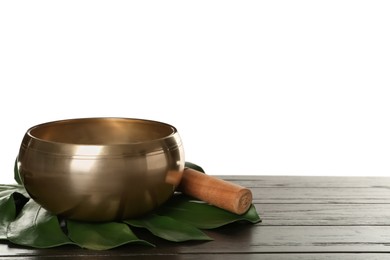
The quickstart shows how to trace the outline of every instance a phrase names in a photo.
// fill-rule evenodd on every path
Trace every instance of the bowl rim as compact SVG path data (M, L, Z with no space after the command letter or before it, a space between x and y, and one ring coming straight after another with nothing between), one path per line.
M31 127L27 130L25 135L34 140L45 143L49 144L60 145L66 145L89 146L107 146L105 147L114 146L124 146L131 145L146 144L156 142L160 142L171 138L178 135L177 128L170 124L163 122L155 120L146 119L138 118L116 117L82 117L80 118L73 118L57 120L50 121L38 124ZM120 143L115 143L111 144L107 143L85 144L84 143L80 144L76 143L64 142L54 141L40 138L32 134L32 130L33 131L38 128L50 125L63 123L75 121L83 121L86 120L122 120L137 121L155 124L160 125L164 125L172 130L170 134L160 138L153 139L134 142Z

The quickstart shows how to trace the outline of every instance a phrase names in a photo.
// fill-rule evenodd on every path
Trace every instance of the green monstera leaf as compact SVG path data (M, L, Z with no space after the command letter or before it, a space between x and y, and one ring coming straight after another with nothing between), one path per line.
M213 240L196 227L177 220L169 216L162 216L151 214L140 219L127 220L123 221L131 226L145 228L150 231L154 235L167 240L175 242L180 242L192 240Z
M256 211L255 207L252 205L248 211L243 215L237 215L224 210L194 199L184 195L179 195L174 197L158 210L158 214L169 216L178 221L189 224L201 229L212 229L220 227L224 225L238 221L247 221L252 223L256 223L260 221L260 218Z
M66 223L67 224L68 236L72 241L78 245L83 248L97 250L105 250L114 248L125 244L132 243L140 244L150 246L154 246L154 245L146 241L139 239L126 224L122 223L113 222L105 223L89 223L67 220Z
M9 224L14 221L17 215L20 210L28 200L28 199L18 192L23 191L23 187L18 185L0 185L0 240L7 239L6 233Z
M23 208L17 218L8 225L7 234L7 239L16 244L38 248L46 248L69 244L74 244L62 231L57 217L48 212L33 200L29 200Z

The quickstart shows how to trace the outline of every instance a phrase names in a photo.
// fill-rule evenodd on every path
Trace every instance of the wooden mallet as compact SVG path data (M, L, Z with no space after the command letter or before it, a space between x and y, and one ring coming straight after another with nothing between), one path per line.
M178 190L188 195L233 213L241 215L247 212L252 203L252 194L249 189L233 183L211 176L190 168L185 168L180 185L179 184Z

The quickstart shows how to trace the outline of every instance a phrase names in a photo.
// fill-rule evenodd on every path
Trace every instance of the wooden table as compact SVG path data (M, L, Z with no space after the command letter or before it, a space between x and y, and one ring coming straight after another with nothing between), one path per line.
M139 259L175 259L221 259L226 260L237 259L241 260L252 259L352 259L356 260L365 259L390 259L390 178L366 177L313 177L227 176L223 178L251 188L254 194L254 203L264 222L254 225L238 223L215 230L206 232L216 241L206 242L171 243L160 240L153 240L158 246L153 248L131 245L127 245L110 251L95 251L85 250L70 246L44 250L16 247L5 242L0 243L0 259L51 259L55 260L68 259L127 259L133 257Z

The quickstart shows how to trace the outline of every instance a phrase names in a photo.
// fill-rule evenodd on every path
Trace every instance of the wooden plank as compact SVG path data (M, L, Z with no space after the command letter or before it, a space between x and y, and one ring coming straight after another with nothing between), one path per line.
M108 252L111 256L115 256L125 255L129 253L141 255L163 255L168 254L172 255L181 254L232 254L283 253L390 253L390 226L276 226L248 225L236 224L230 226L207 232L214 240L209 242L197 242L175 243L163 241L157 239L153 241L158 246L154 248L129 245ZM76 247L66 247L41 250L37 250L15 247L9 247L5 244L0 244L0 258L7 256L30 256L39 255L46 256L55 255L59 256L64 255L71 256L80 255L91 256L108 254L106 252L99 252L87 250L83 250Z
M359 204L368 203L390 203L390 189L386 187L368 188L336 188L332 187L324 188L251 188L254 198L254 203L320 203L337 203L346 204L355 203Z
M326 187L338 187L342 188L346 187L365 188L386 187L390 187L390 177L346 177L324 176L215 176L220 178L237 183L246 187L252 188L257 187L288 187L292 188L319 187L317 188Z
M297 253L279 254L264 254L260 253L250 254L196 254L154 255L134 255L130 254L119 256L111 255L111 253L106 253L106 255L96 255L92 258L98 260L102 259L121 260L135 258L138 260L207 260L238 260L236 259L245 260L260 260L264 259L275 260L368 260L386 260L390 259L390 254L383 253L377 254L372 253L346 254L345 253L339 254L325 254L321 253L317 254L301 254ZM84 259L83 255L78 256L70 255L66 255L62 256L41 256L19 257L6 257L3 259L12 260L61 260L80 259Z
M390 253L390 226L286 226L260 226L262 225L250 226L237 225L234 227L226 227L217 231L209 232L210 236L214 238L216 242L205 243L199 244L195 247L182 245L179 250L182 253L210 252L219 253L256 253L260 252L267 253L308 252L337 252L344 253L349 252L353 253L360 252L364 253L371 252L383 252Z
M331 225L335 226L340 225L346 226L355 225L390 225L390 204L255 204L256 208L262 219L262 225L300 225L304 226L309 225Z

